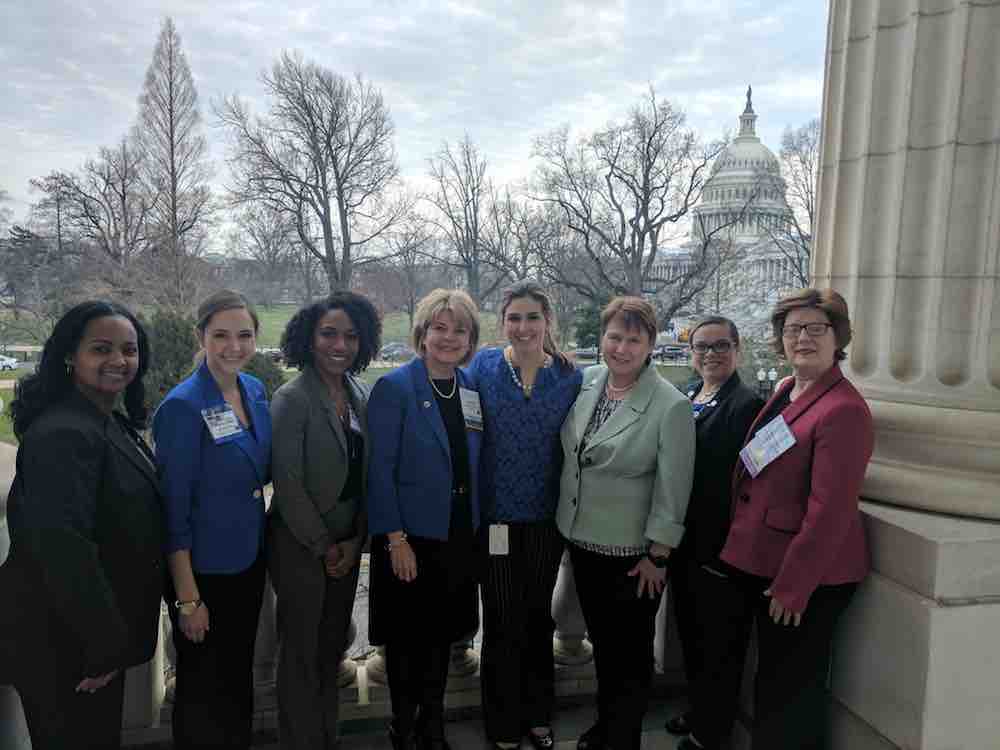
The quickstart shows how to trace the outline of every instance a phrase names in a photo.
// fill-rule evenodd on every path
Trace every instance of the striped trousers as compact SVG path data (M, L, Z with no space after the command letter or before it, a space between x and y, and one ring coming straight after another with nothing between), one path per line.
M494 742L518 742L531 727L550 725L554 699L554 668L552 646L554 624L551 613L552 597L563 549L563 541L553 520L508 524L509 555L489 555L481 588L483 608L483 640L481 658L481 688L486 735Z

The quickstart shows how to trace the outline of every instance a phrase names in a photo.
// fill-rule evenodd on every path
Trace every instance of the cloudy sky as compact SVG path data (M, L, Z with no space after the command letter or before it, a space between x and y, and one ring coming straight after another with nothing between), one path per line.
M427 159L445 140L455 141L467 131L489 160L491 173L502 182L528 176L532 138L565 123L583 132L623 115L650 86L688 112L689 123L710 138L735 129L747 84L753 84L759 135L776 151L782 130L820 115L827 4L821 0L691 0L571 2L426 2L422 0L328 0L322 4L296 0L1 0L0 9L0 187L13 195L16 215L22 215L33 198L27 181L55 169L75 169L101 146L111 144L127 131L136 116L136 102L164 15L173 16L194 75L220 184L225 181L223 138L212 122L211 102L236 92L263 108L259 75L284 49L292 49L342 74L360 73L382 89L397 127L396 144L404 177L420 181L427 172Z

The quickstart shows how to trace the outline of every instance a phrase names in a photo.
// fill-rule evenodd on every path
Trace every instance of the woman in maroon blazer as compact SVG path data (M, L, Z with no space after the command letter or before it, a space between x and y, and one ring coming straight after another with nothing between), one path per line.
M834 625L869 569L869 556L858 505L859 490L873 448L872 416L863 398L842 373L838 364L852 335L846 302L833 290L804 289L779 301L771 317L776 351L790 363L794 375L782 382L752 425L734 473L732 521L714 581L717 616L705 634L706 667L693 690L715 708L712 722L698 723L680 748L720 747L732 726L751 623L757 623L759 662L755 685L754 750L801 750L821 747L826 731L825 690Z

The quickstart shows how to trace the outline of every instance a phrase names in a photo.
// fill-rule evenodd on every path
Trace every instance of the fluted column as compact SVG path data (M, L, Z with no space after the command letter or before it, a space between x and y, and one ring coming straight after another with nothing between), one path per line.
M1000 289L998 283L1000 228L1000 0L831 0L823 113L823 135L816 238L812 262L814 284L837 288L850 303L854 327L848 371L870 402L876 423L876 447L863 492L869 498L951 513L1000 519Z
M556 663L566 665L576 665L586 663L592 659L592 646L586 639L586 627L575 584L575 579L568 549L563 554L553 595L552 606L552 616L555 623L553 642L554 659Z

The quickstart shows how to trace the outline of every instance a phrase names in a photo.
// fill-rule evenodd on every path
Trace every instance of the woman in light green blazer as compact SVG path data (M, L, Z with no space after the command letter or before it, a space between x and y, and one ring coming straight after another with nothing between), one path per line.
M561 438L565 456L556 521L568 543L582 610L593 647L598 684L598 722L579 738L578 750L638 750L653 665L654 621L664 587L670 551L680 543L693 476L695 433L692 413L687 399L660 376L650 361L656 338L656 317L652 306L638 297L617 297L603 310L601 348L605 364L586 369L582 389L562 428Z
M271 407L273 429L272 472L275 491L268 523L267 559L276 594L280 649L277 686L281 748L285 750L335 748L338 740L338 669L346 645L359 573L359 560L368 530L363 501L368 437L366 414L368 387L354 376L365 368L379 349L381 324L376 310L366 298L350 292L340 292L300 310L288 323L281 343L286 362L302 372L275 392Z

